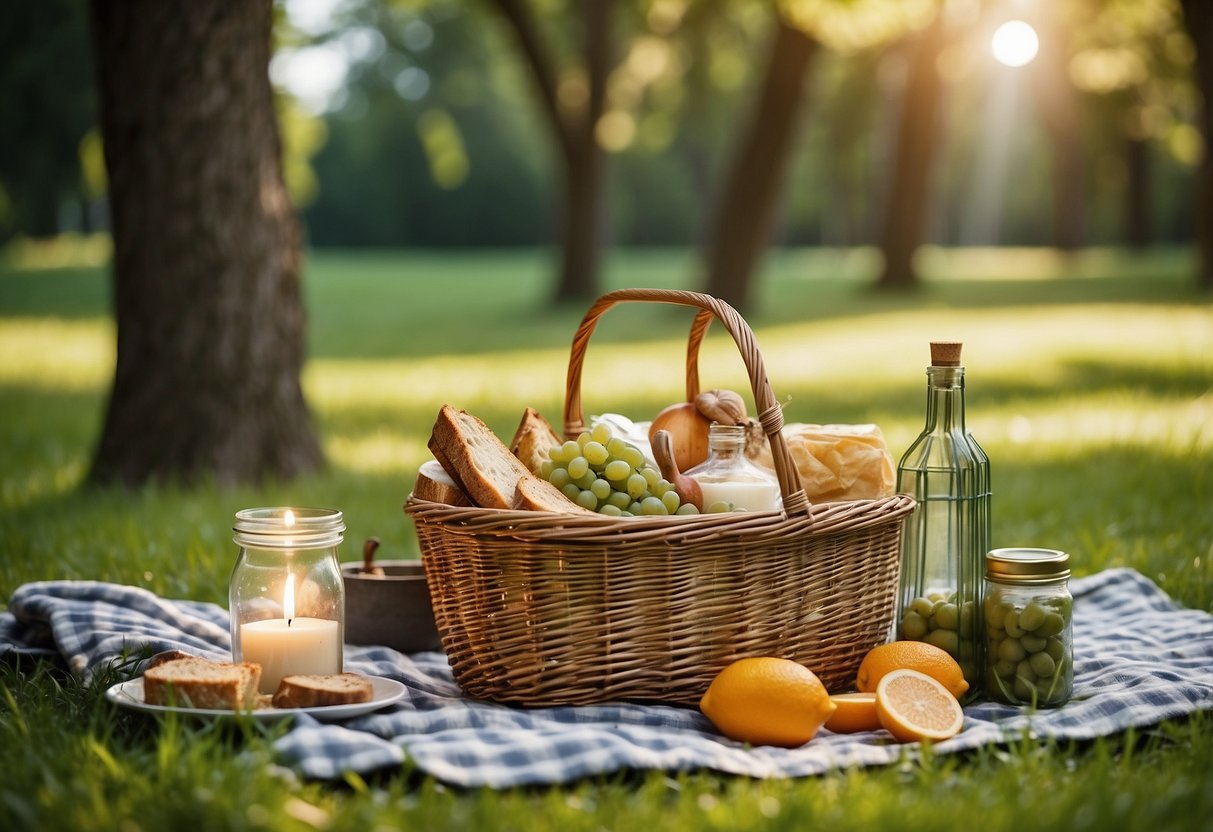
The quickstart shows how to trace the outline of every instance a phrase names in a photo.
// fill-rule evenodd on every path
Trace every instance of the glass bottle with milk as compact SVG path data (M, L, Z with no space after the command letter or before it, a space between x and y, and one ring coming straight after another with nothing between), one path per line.
M685 473L698 482L702 492L704 512L715 512L741 510L750 511L773 511L781 508L781 495L777 479L773 475L751 462L745 454L746 427L713 423L709 430L709 456L704 462Z

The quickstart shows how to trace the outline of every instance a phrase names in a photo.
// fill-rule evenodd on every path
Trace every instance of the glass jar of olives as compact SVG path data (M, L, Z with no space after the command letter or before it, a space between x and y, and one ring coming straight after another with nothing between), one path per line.
M1057 550L1032 548L1004 548L990 551L986 556L984 611L986 630L986 653L985 692L993 700L1015 705L1025 704L1037 707L1059 706L1070 698L1073 689L1072 600L1067 583L1070 574L1068 554Z

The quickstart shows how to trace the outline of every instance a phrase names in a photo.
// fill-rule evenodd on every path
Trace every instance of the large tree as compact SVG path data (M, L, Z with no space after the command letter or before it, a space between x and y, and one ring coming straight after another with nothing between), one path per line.
M797 130L802 115L808 71L818 42L803 30L790 24L781 14L776 14L766 71L750 115L743 125L735 156L715 204L715 212L706 246L706 291L742 310L747 309L757 268L770 239Z
M564 189L559 211L562 259L553 301L583 301L598 295L605 217L606 155L596 133L607 104L607 80L615 62L611 37L614 0L585 0L576 21L580 42L572 68L560 65L555 48L544 40L536 10L525 0L491 0L511 29L527 65L558 150ZM564 89L581 89L581 93L562 96L562 73L569 82Z
M895 154L881 237L884 265L876 285L882 288L910 288L918 284L913 257L927 237L931 202L931 180L940 140L943 86L938 69L939 57L945 43L946 32L942 15L937 15L934 21L914 37L910 47L909 66L900 105Z
M1062 8L1056 4L1049 4L1033 21L1040 34L1039 56L1026 69L1030 75L1033 95L1051 144L1053 204L1052 209L1052 243L1062 250L1074 250L1086 245L1086 217L1084 173L1085 161L1082 132L1082 101L1069 77L1067 68L1073 53L1070 29Z
M273 0L196 0L185 4L158 0L93 0L91 6L114 245L114 310L117 326L117 362L112 392L90 479L135 485L149 480L213 478L222 484L297 474L316 467L323 461L298 379L304 356L304 316L300 294L299 229L284 183L268 67L271 51Z
M1199 252L1198 285L1207 290L1213 290L1213 5L1207 0L1182 0L1183 17L1195 50L1195 76L1202 100L1199 118L1199 125L1204 141L1204 151L1198 174L1198 191L1195 218L1195 234Z

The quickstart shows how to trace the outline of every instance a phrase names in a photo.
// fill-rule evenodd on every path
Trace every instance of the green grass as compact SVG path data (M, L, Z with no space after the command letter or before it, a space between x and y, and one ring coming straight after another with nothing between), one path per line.
M1066 258L1044 251L924 252L928 284L919 293L878 295L868 289L876 264L872 251L786 251L771 256L751 315L773 387L790 421L877 422L896 454L912 440L922 418L926 341L943 337L965 341L970 425L993 459L995 544L1055 546L1071 552L1078 575L1120 565L1139 569L1187 606L1213 611L1213 308L1190 289L1191 256L1182 250L1135 257L1100 250ZM157 487L135 492L79 489L100 425L114 352L105 270L44 256L0 260L0 597L31 579L96 578L144 586L165 596L223 602L232 560L231 515L244 506L295 502L332 505L347 512L346 559L355 559L365 536L381 537L383 558L416 553L414 534L402 510L437 408L446 401L469 408L507 437L527 404L559 421L569 343L584 308L546 309L549 252L313 253L306 274L311 356L303 380L330 463L328 470L301 480L240 489ZM303 782L272 763L272 730L259 725L211 726L114 712L101 698L109 673L89 687L46 666L2 664L0 679L0 828L275 828L730 829L747 827L856 829L937 827L942 817L986 829L1196 828L1213 813L1213 732L1207 715L1074 747L1036 743L795 781L759 782L710 774L627 773L570 787L502 792L450 790L412 770L334 785ZM591 342L585 369L585 406L646 418L681 395L687 311L634 305L609 311ZM609 263L608 286L688 286L696 263L685 252L618 252ZM734 347L717 332L703 348L703 384L745 388L744 372Z

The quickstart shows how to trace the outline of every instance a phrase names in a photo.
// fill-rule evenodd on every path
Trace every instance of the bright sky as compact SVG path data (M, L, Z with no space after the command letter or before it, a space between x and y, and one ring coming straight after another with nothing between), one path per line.
M316 113L324 111L343 86L349 61L348 49L338 43L298 49L280 50L271 61L270 72L273 82L287 89L298 98L305 107ZM294 25L307 34L317 34L328 30L333 13L344 0L283 0L284 7L289 18Z

